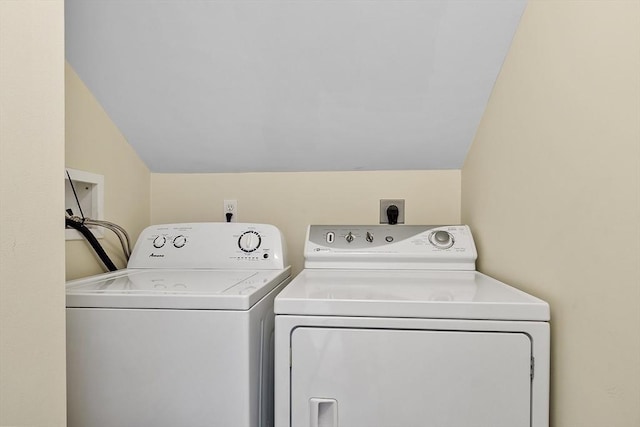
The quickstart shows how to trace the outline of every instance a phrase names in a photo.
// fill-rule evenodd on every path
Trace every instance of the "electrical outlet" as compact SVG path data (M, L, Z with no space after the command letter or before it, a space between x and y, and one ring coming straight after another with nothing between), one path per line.
M224 220L224 221L228 222L238 222L238 211L237 200L224 200L223 208ZM231 216L230 221L227 218L227 214L231 214Z
M397 224L404 224L405 220L405 203L404 199L380 199L380 224L389 224L387 213L387 209L394 204L398 209L398 213Z

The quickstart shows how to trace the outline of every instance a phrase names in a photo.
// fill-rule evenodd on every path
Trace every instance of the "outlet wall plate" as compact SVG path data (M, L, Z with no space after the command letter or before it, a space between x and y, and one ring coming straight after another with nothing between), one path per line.
M405 224L405 199L380 199L380 224L388 224L387 209L388 207L393 205L397 206L399 211L397 224Z
M236 199L225 199L223 202L223 221L226 221L226 214L231 212L232 216L230 222L238 222L238 204Z

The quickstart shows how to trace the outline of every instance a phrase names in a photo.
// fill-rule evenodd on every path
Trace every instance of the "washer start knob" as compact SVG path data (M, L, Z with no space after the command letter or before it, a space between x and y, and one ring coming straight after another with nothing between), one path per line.
M238 241L238 245L241 250L248 253L252 252L256 250L260 247L261 243L261 238L260 234L254 231L246 231L239 237Z

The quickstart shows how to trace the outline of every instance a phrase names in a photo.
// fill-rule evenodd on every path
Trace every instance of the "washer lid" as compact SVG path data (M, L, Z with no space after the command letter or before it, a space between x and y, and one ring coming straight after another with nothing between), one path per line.
M430 318L545 321L550 319L549 305L543 301L476 271L441 271L327 270L305 269L275 298L275 314L374 317Z
M121 308L203 309L240 310L247 310L290 275L290 266L283 270L264 270L258 271L236 270L208 270L128 269L68 282L66 286L66 307Z

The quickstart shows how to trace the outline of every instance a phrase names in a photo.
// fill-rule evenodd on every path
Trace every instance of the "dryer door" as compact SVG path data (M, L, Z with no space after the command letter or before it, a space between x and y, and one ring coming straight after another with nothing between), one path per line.
M292 332L291 367L291 425L299 427L422 427L426 426L451 427L529 427L531 416L531 340L525 333L381 329L319 328L300 327Z

